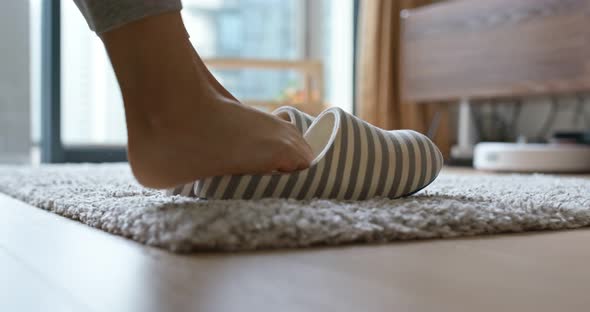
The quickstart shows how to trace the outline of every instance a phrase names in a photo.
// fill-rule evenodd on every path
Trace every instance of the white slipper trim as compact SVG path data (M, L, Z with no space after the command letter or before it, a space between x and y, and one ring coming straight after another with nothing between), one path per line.
M297 127L297 128L303 135L314 121L314 117L311 116L293 107L289 106L284 106L279 108L272 112L272 114L278 116L278 117L290 122Z

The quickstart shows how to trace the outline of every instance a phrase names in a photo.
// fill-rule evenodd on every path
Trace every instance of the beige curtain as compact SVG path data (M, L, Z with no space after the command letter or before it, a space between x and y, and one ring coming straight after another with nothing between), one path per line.
M432 2L431 0L361 0L359 27L358 65L357 96L357 113L359 117L379 127L386 129L413 129L426 134L436 111L440 112L440 122L434 140L444 154L448 155L450 148L450 142L448 118L448 111L446 105L402 103L400 99L400 90L398 80L399 56L400 12L405 9L409 9Z

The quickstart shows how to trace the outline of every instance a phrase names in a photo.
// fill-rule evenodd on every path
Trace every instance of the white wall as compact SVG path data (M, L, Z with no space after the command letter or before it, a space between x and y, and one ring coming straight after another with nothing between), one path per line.
M0 4L0 162L16 162L21 163L29 161L31 145L30 122L30 109L29 36L29 10L28 1L20 0L2 0Z

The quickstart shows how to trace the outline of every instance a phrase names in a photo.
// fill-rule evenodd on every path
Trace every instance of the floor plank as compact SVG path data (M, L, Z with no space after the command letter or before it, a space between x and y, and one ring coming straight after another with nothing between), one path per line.
M75 301L69 293L58 285L52 284L43 278L42 275L27 268L19 259L9 254L0 246L0 305L1 311L47 311L47 307L52 311L68 312L66 311L89 311L87 307L80 303Z
M47 212L0 194L0 276L4 280L0 285L0 293L11 294L11 301L0 300L0 311L15 311L5 308L22 302L20 311L36 311L37 303L52 311L220 311L449 311L466 310L487 311L510 310L528 311L583 310L590 301L586 288L590 280L590 271L585 269L590 259L590 249L585 247L590 239L590 230L535 233L461 239L395 243L382 245L271 251L229 254L198 254L183 256L144 246Z

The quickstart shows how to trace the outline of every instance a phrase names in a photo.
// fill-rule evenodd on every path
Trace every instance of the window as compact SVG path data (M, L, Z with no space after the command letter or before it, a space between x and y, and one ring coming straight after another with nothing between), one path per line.
M204 59L220 58L280 60L292 60L314 59L322 61L324 68L326 103L340 106L347 110L352 110L353 24L353 0L184 0L182 14L193 44ZM122 100L116 80L103 46L98 37L89 30L85 21L72 0L58 0L61 4L61 84L61 123L61 141L64 147L83 146L105 147L122 146L127 143ZM214 74L238 99L267 100L282 98L286 90L303 87L299 73L283 70L230 69L214 70ZM42 1L30 0L32 13L39 12ZM34 138L39 136L39 120L33 118ZM39 96L34 94L33 98L38 102ZM40 30L32 25L33 32ZM33 38L40 36L34 33Z
M304 2L300 0L192 0L183 2L183 18L191 37L191 41L198 51L202 58L226 58L294 60L303 58L303 39L300 34L302 9ZM213 70L216 78L239 99L269 99L277 97L281 91L287 88L297 80L297 74L284 71L228 70L219 71Z

